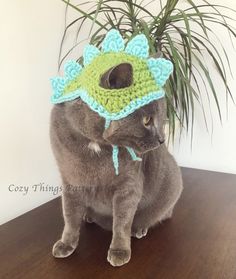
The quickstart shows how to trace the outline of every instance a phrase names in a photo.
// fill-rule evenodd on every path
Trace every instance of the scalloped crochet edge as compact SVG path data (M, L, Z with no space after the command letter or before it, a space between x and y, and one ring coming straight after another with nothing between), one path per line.
M78 89L72 93L67 95L62 96L58 98L54 98L54 96L52 96L51 101L53 104L59 104L67 101L71 101L75 99L80 97L91 109L99 114L99 115L107 120L118 120L123 118L134 112L136 110L143 106L148 104L153 101L164 97L165 93L163 89L157 90L159 91L150 92L146 95L140 98L136 99L132 101L125 107L120 111L116 113L110 113L101 105L87 93L87 91L83 89Z
M119 31L115 29L111 29L106 35L103 41L102 40L101 48L103 52L118 52L123 51L125 47L125 43Z

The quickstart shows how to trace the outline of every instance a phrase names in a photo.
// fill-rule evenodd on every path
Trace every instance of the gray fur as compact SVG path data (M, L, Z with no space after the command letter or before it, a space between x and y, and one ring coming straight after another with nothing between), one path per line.
M67 103L55 105L51 114L51 127L50 132L52 147L61 175L63 183L63 192L62 197L65 226L61 239L53 245L53 253L54 257L66 257L73 253L78 245L80 225L83 220L96 223L106 229L112 230L113 234L111 243L108 253L107 260L114 266L120 266L130 261L131 251L130 243L131 235L140 238L146 235L149 228L161 221L171 217L172 211L182 191L182 182L180 170L174 159L169 153L165 145L163 127L166 114L164 98L143 107L124 119L117 121L112 121L108 129L104 131L105 120L91 110L82 100L78 99ZM112 144L119 145L119 176L115 175L112 159ZM143 161L132 161L124 146L131 146ZM145 116L152 117L149 125L144 125L143 120ZM91 146L95 148L99 152L92 150Z

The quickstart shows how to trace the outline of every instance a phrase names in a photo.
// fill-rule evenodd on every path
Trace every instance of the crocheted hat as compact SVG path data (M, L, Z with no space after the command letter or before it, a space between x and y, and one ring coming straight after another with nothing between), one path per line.
M58 104L80 98L93 110L105 119L105 129L109 126L110 121L114 120L118 120L127 116L139 108L153 101L164 97L164 92L163 87L166 81L173 70L173 66L171 62L163 58L149 58L149 46L147 38L144 34L137 35L125 45L124 41L120 33L116 30L112 29L106 35L102 43L101 50L92 45L88 45L84 48L83 57L83 61L84 67L75 61L69 61L64 65L65 77L56 77L51 79L53 90L53 94L51 100L53 104ZM116 89L108 89L100 86L101 76L109 69L122 63L127 63L131 64L133 71L133 77L132 84L128 87ZM114 158L118 156L118 147L113 146L113 162L116 169L116 173L118 173L118 166L115 166ZM132 148L127 147L128 152L131 154L132 159L138 160Z

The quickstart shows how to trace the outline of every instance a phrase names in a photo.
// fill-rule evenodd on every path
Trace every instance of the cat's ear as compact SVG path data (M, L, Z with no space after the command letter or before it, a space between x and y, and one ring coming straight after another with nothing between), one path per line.
M107 89L116 89L128 87L132 84L133 80L133 69L131 64L127 63L122 63L118 65L111 68L101 76L100 82L100 86Z

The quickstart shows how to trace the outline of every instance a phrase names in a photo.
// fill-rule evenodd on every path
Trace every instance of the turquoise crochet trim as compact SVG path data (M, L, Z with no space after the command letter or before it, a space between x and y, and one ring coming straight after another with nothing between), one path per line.
M113 29L107 33L107 34L102 43L102 50L105 52L111 52L109 51L115 52L119 52L123 50L124 50L125 45L123 39L121 35L117 30Z
M105 128L106 130L109 126L111 121L110 119L105 119Z
M155 80L157 84L161 86L161 87L164 86L164 85L166 81L169 77L173 70L173 64L168 60L161 58L156 59L152 58L151 58L147 60L147 62L149 69L152 73Z
M52 104L58 104L63 103L65 102L74 100L80 97L80 92L76 91L74 92L72 93L74 94L72 94L61 96L58 98L54 95L52 95L51 100Z
M98 55L100 54L100 50L94 46L92 45L88 45L86 46L85 47L83 53L83 62L84 66L86 66L91 63L94 58Z
M64 67L65 77L67 81L71 81L77 77L81 72L82 70L82 66L78 63L75 61L71 60L66 63Z
M53 90L53 94L52 99L58 100L56 99L58 99L62 96L64 89L65 88L67 83L67 79L60 77L55 77L50 79Z
M119 161L118 157L119 151L119 147L116 145L111 146L113 147L112 154L113 165L115 170L115 174L118 175L119 173ZM130 147L126 147L127 150L131 156L132 160L135 161L142 161L142 158L138 157L135 153L133 149Z
M113 146L112 157L113 161L113 165L115 169L115 174L118 175L119 173L119 163L118 156L119 150L118 146L114 145Z
M126 147L127 150L131 156L132 160L135 161L142 161L142 158L138 157L135 153L133 149L130 147Z
M141 34L140 35L136 35L127 45L125 51L127 53L144 59L148 57L149 53L149 48L148 41L145 35Z

